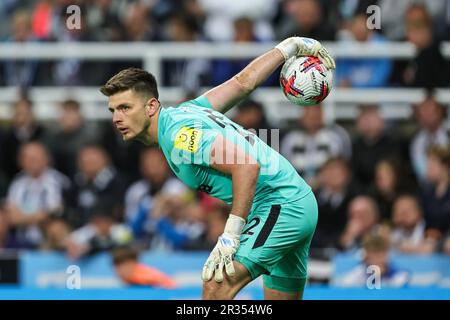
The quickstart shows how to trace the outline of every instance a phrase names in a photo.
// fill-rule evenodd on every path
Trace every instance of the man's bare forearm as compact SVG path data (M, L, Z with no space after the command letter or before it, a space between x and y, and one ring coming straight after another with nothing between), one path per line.
M224 83L208 91L205 95L216 110L222 113L226 113L233 106L246 97L269 77L285 60L283 54L277 49L275 48L271 50L255 59L240 72L232 78Z
M236 167L232 174L233 201L231 211L232 214L240 217L246 220L249 213L251 209L252 205L260 168L259 164L251 164L247 165L240 165Z
M285 60L282 54L278 49L275 48L260 56L254 60L235 76L234 77L238 82L243 89L244 95L248 95L266 80Z

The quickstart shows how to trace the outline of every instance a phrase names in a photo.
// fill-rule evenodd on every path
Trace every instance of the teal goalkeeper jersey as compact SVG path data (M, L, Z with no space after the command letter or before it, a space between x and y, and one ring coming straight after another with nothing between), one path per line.
M233 200L232 193L232 177L222 173L210 167L210 155L212 145L218 135L223 135L227 141L232 141L260 164L260 172L257 182L252 209L262 203L284 203L297 200L308 194L311 189L286 159L276 151L270 147L253 133L244 129L220 113L214 110L205 96L201 96L194 100L187 101L175 107L161 108L158 121L158 142L171 168L177 177L190 187L207 193L222 200L231 205ZM237 161L234 159L223 159L223 161Z

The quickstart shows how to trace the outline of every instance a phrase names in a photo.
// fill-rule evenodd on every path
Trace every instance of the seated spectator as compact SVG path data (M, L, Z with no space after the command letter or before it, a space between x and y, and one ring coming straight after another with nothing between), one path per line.
M111 163L124 178L129 183L134 182L140 178L140 154L145 149L145 145L137 141L124 141L121 134L112 122L113 121L108 121L100 125L100 137L98 142L105 150L111 159Z
M127 5L124 16L124 20L123 24L125 29L125 37L123 41L143 42L150 41L158 41L162 40L161 36L161 32L158 27L156 23L152 19L149 6L143 2L134 2Z
M424 210L427 232L427 236L439 240L450 230L450 146L442 147L435 146L430 148L428 153L426 177L426 181L420 188L421 203Z
M394 158L389 158L387 159L383 159L378 162L375 169L375 176L373 184L369 187L369 194L373 197L377 204L379 209L381 219L388 222L391 218L392 207L395 199L402 193L414 190L412 183L408 183L406 175L403 171L403 168L398 160Z
M393 248L408 253L432 253L436 244L434 240L425 238L425 221L423 215L423 213L417 198L411 195L402 195L396 199L393 208L392 220L394 228L391 235L391 241Z
M392 67L392 63L390 59L386 58L381 58L353 59L339 59L335 62L340 66L336 69L335 80L336 85L342 87L352 87L356 88L367 87L382 87L387 86ZM353 41L366 44L375 44L385 42L384 37L370 29L368 29L366 24L367 18L365 14L361 13L354 16L349 26L349 40L344 41Z
M286 16L281 20L281 24L276 32L276 37L280 41L288 37L295 36L309 37L321 41L329 41L335 39L335 31L332 26L329 25L328 20L324 18L324 13L319 0L290 0L288 1L284 1L283 6Z
M167 289L172 289L176 287L175 281L165 274L155 268L151 267L139 262L138 251L128 247L119 247L112 250L112 259L115 271L117 275L125 284L133 286L140 286L159 287Z
M215 203L208 212L205 217L206 222L205 231L204 235L200 238L194 239L186 242L183 248L185 250L203 250L208 251L213 249L216 244L219 237L223 232L225 225L230 213L230 207L222 202L220 203Z
M265 41L273 39L273 32L270 20L275 14L278 0L228 0L225 6L223 0L198 0L200 6L205 14L206 18L203 29L207 38L216 41L230 41L233 37L233 21L240 17L247 16L255 23L255 31L257 38Z
M131 227L137 240L154 250L169 251L183 249L188 242L194 241L202 236L204 232L204 212L201 206L196 203L190 203L190 199L181 194L176 195L172 194L160 194L153 198L151 202L147 202L140 206L136 219L132 222Z
M159 194L178 195L185 194L190 191L181 181L171 175L171 172L166 160L161 150L157 148L151 148L144 150L141 154L140 166L143 179L136 182L131 185L126 192L125 197L125 216L127 221L132 224L135 219L138 219L137 214L139 210L139 206L144 204L142 202L151 202L153 198Z
M69 187L69 180L64 176L49 166L49 156L43 145L37 142L32 142L24 145L21 149L19 159L20 165L23 171L14 179L9 188L6 202L6 206L10 224L13 229L14 235L14 239L18 247L27 248L37 248L43 243L43 229L52 226L52 216L61 216L63 209L63 191Z
M450 255L450 235L446 237L444 242L443 249L444 254Z
M302 115L299 120L300 128L288 132L281 141L281 152L291 163L298 172L314 187L316 183L314 180L320 167L331 157L336 156L340 156L348 160L351 155L351 142L346 130L335 124L325 125L321 106L309 106L302 108Z
M5 132L5 136L3 140L2 151L0 155L6 176L9 182L19 171L19 167L17 161L18 152L21 146L25 143L33 141L43 141L45 134L45 130L41 125L36 122L33 111L33 105L32 101L22 97L13 104L13 122L11 127Z
M117 220L123 219L123 196L125 188L124 182L121 176L111 164L108 156L102 147L95 145L83 146L78 155L78 171L74 178L72 187L67 197L67 202L70 208L67 213L68 220L73 228L79 228L89 221L90 213L94 206L98 201L107 199L113 203L113 213Z
M356 193L355 187L352 183L352 178L350 170L346 161L342 158L329 158L320 170L319 175L319 181L318 188L315 192L320 213L314 237L311 246L315 248L336 248L339 242L339 238L343 231L347 222L347 212L349 203Z
M433 21L426 8L423 4L412 4L407 10L405 14L405 20L407 39L417 50L415 57L407 63L405 67L393 73L395 83L395 75L400 75L401 79L396 80L401 84L411 87L424 87L428 88L443 87L449 83L448 68L448 64L440 50L440 43L434 38L433 29Z
M441 105L430 95L415 107L415 113L419 127L419 129L412 139L410 145L410 156L414 171L419 181L423 182L425 179L427 163L427 150L431 145L445 146L450 144L450 135L445 125L446 111L445 107Z
M39 64L37 60L29 59L25 60L13 59L10 59L0 62L3 72L3 76L0 76L7 86L23 87L23 88L35 85L38 73L38 68ZM10 22L11 28L11 34L6 40L7 42L14 43L20 43L33 42L37 41L33 35L31 24L31 18L29 13L24 10L19 10L13 14Z
M385 235L379 234L372 234L365 236L363 243L364 257L362 263L346 274L343 275L341 279L337 281L336 285L343 287L357 287L382 288L392 287L396 288L405 287L410 282L410 274L405 270L398 269L390 260L389 256L390 250L389 240Z
M85 145L94 141L95 137L95 132L92 127L87 124L83 118L79 102L75 100L66 100L61 105L61 114L58 120L58 127L56 131L52 133L49 139L49 146L52 153L55 168L71 178L75 175L77 169L75 159L80 149Z
M339 241L340 248L346 250L357 249L361 247L362 241L365 236L379 229L378 220L379 222L379 213L378 208L375 202L371 197L365 196L358 196L351 201L349 205L347 223Z
M399 22L411 5L423 5L432 17L431 19L435 27L443 26L444 22L441 16L445 15L445 1L412 0L378 0L376 4L381 8L381 18L382 28L381 30L388 39L392 41L402 41L406 36L406 26Z
M87 17L87 24L90 30L95 34L95 38L104 41L118 41L123 38L123 27L119 18L119 14L120 6L114 1L108 0L104 1L94 1L90 4L86 11Z
M252 100L245 100L237 105L237 112L233 118L233 121L240 125L245 129L249 130L250 129L258 130L263 129L270 129L270 126L268 122L265 114L264 109L262 104L256 101Z
M398 145L392 136L385 128L385 122L380 113L377 105L362 105L356 121L356 136L352 144L352 155L351 166L355 179L363 186L368 186L374 181L375 166L380 160L389 156L391 157L398 153Z
M219 60L215 60L212 65L211 72L211 82L212 86L220 85L237 74L250 63L252 59L223 59ZM237 44L260 42L263 40L257 37L255 33L256 32L254 22L252 19L247 16L243 16L234 20L233 25L233 41ZM278 78L275 72L261 84L262 86L273 85L278 85Z
M209 67L210 69L209 60L202 58L193 58L187 59L167 60L163 62L164 77L163 81L163 85L181 87L186 91L197 91L202 86L208 85ZM196 42L203 40L201 35L199 25L198 27L194 18L185 14L178 13L170 17L168 24L167 40L175 42L189 42L194 46Z
M255 133L258 137L271 147L279 149L279 132L271 131L275 129L273 129L268 122L265 113L264 109L262 104L253 100L246 100L238 104L236 108L237 112L233 118L233 121L240 125L245 129L250 130ZM274 145L272 145L272 137L274 140Z
M10 225L8 217L6 212L0 205L0 250L3 249L7 249L14 246L15 245L11 243L10 230Z
M113 207L114 209L114 203L107 200L99 200L92 209L88 223L82 227L72 232L66 240L66 248L68 257L73 260L79 259L83 256L94 254L103 251L108 251L115 248L131 244L133 237L131 230L126 225L118 223L114 216Z

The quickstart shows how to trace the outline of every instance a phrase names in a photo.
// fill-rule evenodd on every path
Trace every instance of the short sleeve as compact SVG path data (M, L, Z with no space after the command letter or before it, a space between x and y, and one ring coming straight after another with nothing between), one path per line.
M191 101L189 102L191 103L198 106L210 109L213 109L213 107L212 105L205 95L202 95Z
M210 166L211 162L211 148L219 132L218 131L208 127L202 126L201 122L193 125L182 125L175 128L172 132L170 140L173 147L170 160L176 165L179 164L192 164L206 166Z

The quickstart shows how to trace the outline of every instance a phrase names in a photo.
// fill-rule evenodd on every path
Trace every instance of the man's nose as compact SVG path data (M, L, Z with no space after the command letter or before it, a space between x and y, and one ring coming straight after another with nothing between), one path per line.
M112 119L113 123L117 123L121 121L121 118L119 113L118 112L114 112L113 115Z

